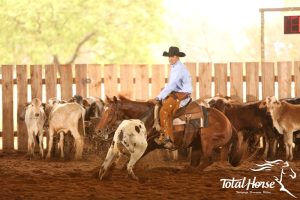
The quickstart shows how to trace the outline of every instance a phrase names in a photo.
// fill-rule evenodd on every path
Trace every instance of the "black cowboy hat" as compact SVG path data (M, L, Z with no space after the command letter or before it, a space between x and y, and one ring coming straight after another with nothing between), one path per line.
M163 54L163 56L170 57L176 56L180 57L184 57L186 54L182 52L180 52L178 47L171 46L169 49L169 52L164 51Z

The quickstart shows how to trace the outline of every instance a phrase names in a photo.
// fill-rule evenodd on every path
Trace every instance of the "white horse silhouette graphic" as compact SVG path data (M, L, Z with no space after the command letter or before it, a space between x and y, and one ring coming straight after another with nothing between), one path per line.
M296 174L293 169L292 169L287 161L279 160L275 160L273 161L264 161L267 163L263 164L255 164L260 168L254 169L250 169L253 171L271 171L272 167L282 164L281 167L281 173L279 177L275 176L274 177L276 182L281 186L280 191L286 192L287 193L291 196L295 198L298 198L292 194L289 190L287 190L282 182L283 175L289 173L289 176L293 179L297 178L296 177Z

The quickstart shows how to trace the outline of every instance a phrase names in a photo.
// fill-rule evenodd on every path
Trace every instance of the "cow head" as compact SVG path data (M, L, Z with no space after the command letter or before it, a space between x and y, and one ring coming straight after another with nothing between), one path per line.
M48 101L48 105L50 106L54 106L60 103L60 101L55 97L51 98L49 98Z
M39 118L42 112L44 112L44 108L45 104L42 103L40 99L36 98L34 98L29 106L31 109L32 113L32 117L37 118Z
M83 105L83 97L79 95L75 94L77 95L75 95L67 102L75 102L81 105Z
M268 112L269 111L273 109L275 109L281 106L281 102L278 100L277 100L275 96L270 97L268 96L267 98L260 103L259 107L260 109L267 108Z
M90 97L88 98L83 99L83 107L86 109L85 120L88 121L94 118L100 118L102 113L104 109L105 103L99 98Z
M25 114L28 107L31 103L25 103L24 106L23 105L21 112L20 110L19 119L23 121L24 121L25 117Z
M226 110L231 108L233 106L229 103L231 102L227 99L222 97L214 97L212 98L207 101L210 107L215 108L222 112L225 112Z

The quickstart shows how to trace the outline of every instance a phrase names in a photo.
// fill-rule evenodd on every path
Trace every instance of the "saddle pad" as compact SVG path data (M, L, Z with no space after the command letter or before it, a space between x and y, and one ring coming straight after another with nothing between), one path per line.
M200 106L201 110L194 111L193 113L186 113L178 117L177 120L178 118L180 119L175 122L179 124L183 122L180 121L186 122L186 121L188 117L190 121L194 121L195 122L196 120L199 122L195 123L195 126L202 127L208 127L208 115L207 108L203 106ZM173 120L173 123L175 126L174 122Z
M204 126L204 122L203 118L194 118L196 119L192 119L190 122L196 127L206 127ZM186 121L184 120L179 119L181 118L176 118L174 119L173 120L173 126L185 125L186 123Z
M182 125L186 124L186 121L180 119L180 118L177 118L173 119L173 125Z

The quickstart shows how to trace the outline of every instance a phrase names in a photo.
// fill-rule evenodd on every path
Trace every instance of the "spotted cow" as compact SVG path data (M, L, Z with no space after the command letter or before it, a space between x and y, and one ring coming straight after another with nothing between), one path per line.
M130 157L129 161L127 165L127 175L136 180L139 178L133 173L133 168L136 162L141 158L145 151L147 147L147 134L145 126L143 122L139 120L135 119L131 119L129 120L124 120L118 127L114 135L112 143L108 151L106 158L101 167L99 173L99 177L101 181L106 174L108 170L113 164L115 165L122 154Z

